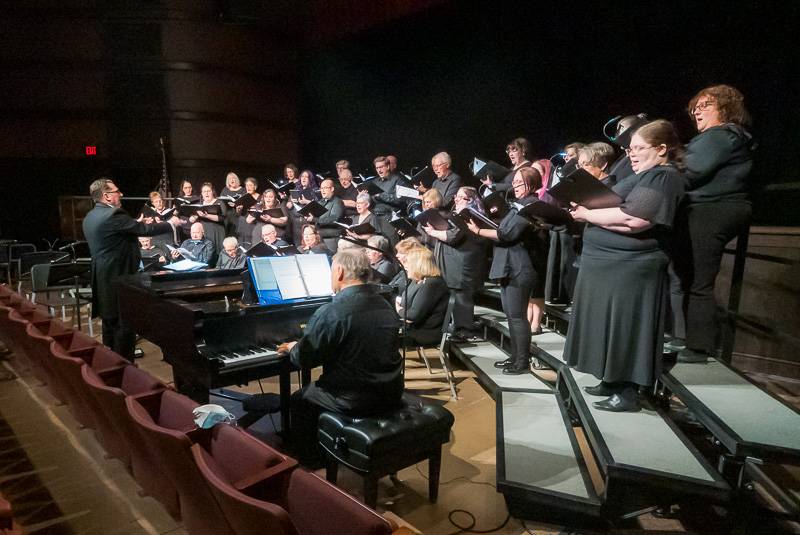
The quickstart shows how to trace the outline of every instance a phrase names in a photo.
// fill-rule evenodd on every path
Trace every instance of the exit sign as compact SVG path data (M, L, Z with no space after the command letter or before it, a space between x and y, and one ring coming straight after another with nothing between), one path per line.
M96 156L97 154L97 147L95 146L87 146L89 145L85 146L85 152L86 156Z

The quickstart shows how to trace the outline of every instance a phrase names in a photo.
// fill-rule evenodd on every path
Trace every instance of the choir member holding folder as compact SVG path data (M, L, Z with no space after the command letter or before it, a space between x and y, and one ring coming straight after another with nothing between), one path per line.
M432 221L425 223L422 228L427 236L434 240L434 256L448 286L455 296L453 315L454 323L454 332L451 340L458 342L472 338L474 303L474 293L482 287L485 274L484 263L488 249L486 241L479 238L468 230L463 220L458 216L447 214L443 220L438 221L439 225ZM458 213L471 207L480 211L482 209L477 191L471 187L460 187L454 197L454 212Z
M179 248L167 246L170 252L170 255L173 260L183 259L210 265L216 260L216 249L212 242L204 237L204 228L201 222L196 222L191 225L190 234L190 238L181 243Z
M617 412L639 410L638 390L640 386L650 386L659 375L662 352L663 320L665 310L667 254L666 242L683 189L683 177L676 166L680 161L681 147L672 124L662 119L643 125L633 136L630 147L630 158L635 173L619 181L612 190L622 199L618 206L590 209L582 205L574 205L573 218L588 223L584 233L581 267L576 285L572 316L564 353L568 365L602 380L598 385L585 388L588 394L608 398L593 404L598 409Z
M237 215L237 228L236 233L239 243L244 246L248 246L260 239L260 234L255 238L254 227L256 222L254 218L248 222L249 210L254 207L261 197L257 191L258 187L258 183L256 179L252 177L245 178L245 194L238 199L234 204L234 209Z
M283 238L289 233L288 229L289 223L289 214L287 208L281 204L275 190L267 188L261 195L258 202L249 209L244 223L250 225L251 233L249 242L254 244L258 242L260 238L262 229L264 225L269 224L275 227L278 237Z
M517 170L525 167L529 167L533 164L528 160L528 154L530 150L530 143L527 139L519 137L513 140L507 145L505 151L512 165L511 171L503 177L496 177L488 176L481 179L482 183L486 186L491 187L494 191L505 192L512 189L512 182Z
M158 191L149 193L150 203L144 206L137 221L143 222L147 224L166 222L175 214L176 210L173 208L167 208L162 196ZM152 237L152 241L155 246L161 247L165 244L174 245L177 241L176 233L172 230Z
M489 278L501 284L501 302L509 324L511 348L511 357L497 364L507 375L517 375L529 372L531 325L527 312L530 297L543 298L545 249L541 235L529 220L519 215L517 208L512 207L496 228L481 228L472 218L467 223L469 230L478 236L495 241L495 246ZM520 205L526 205L537 200L534 192L541 187L541 176L533 167L523 167L517 171L512 182L514 195Z
M201 188L201 201L198 206L194 205L187 205L192 206L194 213L188 217L190 223L200 222L202 224L205 238L211 241L214 245L214 251L219 251L222 247L222 242L225 237L225 229L224 225L227 208L224 202L218 200L213 186L210 182L204 182Z

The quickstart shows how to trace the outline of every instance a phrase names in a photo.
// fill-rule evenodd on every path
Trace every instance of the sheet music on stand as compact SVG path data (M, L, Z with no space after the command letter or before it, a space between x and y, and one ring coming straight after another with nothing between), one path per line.
M248 266L260 304L276 304L301 301L307 298L329 296L333 294L330 265L326 255L298 255L285 257L248 257Z

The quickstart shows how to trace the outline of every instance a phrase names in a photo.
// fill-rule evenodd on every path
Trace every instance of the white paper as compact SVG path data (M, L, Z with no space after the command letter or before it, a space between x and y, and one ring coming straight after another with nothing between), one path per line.
M283 300L290 299L302 298L308 296L298 265L293 256L286 257L270 257L270 261L281 296Z
M486 164L487 163L477 158L474 158L472 165L472 169L471 170L473 175L476 175Z
M406 198L416 199L420 199L420 194L416 189L405 187L406 186L396 185L396 197L399 198L405 197Z
M331 283L331 270L327 255L323 254L310 254L308 255L297 255L292 257L297 261L307 289L309 296L323 296L332 295L333 291Z
M207 265L203 263L186 259L180 261L165 265L164 268L165 269L176 271L191 271L201 269L206 267Z
M171 253L172 251L176 251L186 259L190 259L194 258L194 256L191 252L186 249L182 247L174 247L168 244L165 244L168 249L169 249Z

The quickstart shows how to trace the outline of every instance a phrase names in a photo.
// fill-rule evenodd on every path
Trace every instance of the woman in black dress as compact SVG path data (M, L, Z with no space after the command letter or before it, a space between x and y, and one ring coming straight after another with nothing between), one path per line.
M749 179L752 163L752 139L746 128L749 118L743 104L743 95L733 87L721 85L703 89L689 102L688 111L694 120L699 134L686 146L686 164L687 194L675 221L675 248L671 273L671 302L673 314L673 335L672 348L680 350L678 357L679 362L704 362L715 353L717 332L716 309L714 287L725 245L749 227L752 212Z
M209 182L204 182L201 188L201 199L200 203L205 206L216 205L220 206L220 215L202 211L198 211L196 215L192 215L189 219L190 223L200 222L202 224L205 238L213 243L213 250L216 252L222 249L222 243L225 237L225 231L224 224L226 217L227 207L224 202L217 200L213 185Z
M256 222L254 217L250 216L244 208L242 204L235 204L235 210L237 217L236 233L239 244L246 248L260 241L260 233L255 239L253 229ZM252 177L245 178L245 195L250 195L253 201L259 201L260 195L257 190L258 188L258 183L256 179Z
M275 190L268 188L262 193L258 202L253 209L264 211L271 210L280 210L282 215L278 216L272 216L266 213L262 213L258 218L249 213L245 222L251 225L251 243L256 244L260 239L261 235L261 231L264 225L269 224L273 225L276 229L278 238L285 240L288 233L289 218L288 209L280 203L278 196Z
M638 386L651 386L660 373L667 282L666 271L668 261L666 241L683 191L683 178L677 167L682 150L672 124L662 119L643 125L633 136L630 147L630 158L635 173L619 181L612 189L624 200L620 207L590 210L582 206L574 206L573 219L589 223L584 231L581 266L576 285L573 310L564 353L570 366L601 379L600 385L585 388L588 394L609 398L592 404L598 409L618 412L639 410Z
M296 184L293 197L297 200L287 199L285 205L288 211L291 231L290 235L294 244L298 246L302 244L302 229L307 221L298 211L311 202L320 198L319 192L314 173L307 169L302 171Z
M489 278L499 282L501 286L501 303L509 324L511 351L511 357L495 365L508 375L517 375L529 372L531 332L531 324L527 317L528 302L534 288L543 288L545 272L536 268L542 264L539 256L546 254L540 234L527 218L519 216L516 208L511 208L508 213L501 221L498 229L480 229L472 220L468 224L469 230L477 235L494 241L495 245ZM538 171L531 167L522 167L516 173L512 182L513 193L518 203L524 205L538 201L534 192L541 187L541 177Z

